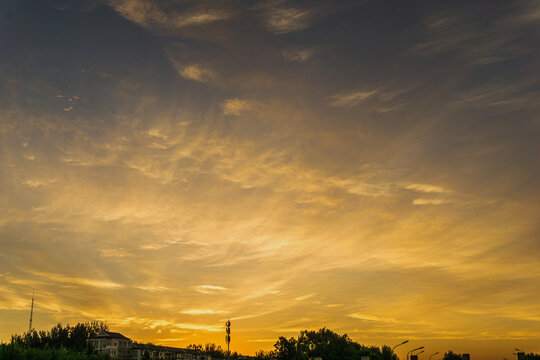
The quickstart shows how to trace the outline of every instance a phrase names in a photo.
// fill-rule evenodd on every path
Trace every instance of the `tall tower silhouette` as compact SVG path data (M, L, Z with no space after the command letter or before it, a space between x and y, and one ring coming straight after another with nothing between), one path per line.
M32 322L33 314L34 298L34 290L33 290L31 306L31 310L29 324L29 332L33 331L32 330Z
M229 319L228 319L226 323L225 322L226 328L226 337L225 337L227 345L227 357L230 358L230 339L231 341L230 333L230 329L231 323Z

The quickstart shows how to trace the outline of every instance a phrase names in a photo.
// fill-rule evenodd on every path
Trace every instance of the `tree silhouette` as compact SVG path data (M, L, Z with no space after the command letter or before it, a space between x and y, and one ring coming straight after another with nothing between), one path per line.
M398 360L397 356L392 354L391 349L387 346L382 350L377 347L367 347L359 344L351 340L346 334L340 335L326 328L323 328L317 331L302 331L297 338L291 338L279 337L277 341L274 345L275 350L273 354L277 360L305 360L317 357L321 357L326 360L358 360L363 356L368 356L372 359L385 360Z
M62 348L71 349L77 351L83 351L87 349L86 340L98 334L99 332L108 330L108 326L104 323L100 322L93 322L89 323L79 323L72 327L68 325L64 327L59 323L48 331L40 331L32 330L20 335L12 335L11 342L25 348L56 349Z
M443 359L444 360L462 360L462 358L461 354L456 353L451 350L450 350L444 354Z

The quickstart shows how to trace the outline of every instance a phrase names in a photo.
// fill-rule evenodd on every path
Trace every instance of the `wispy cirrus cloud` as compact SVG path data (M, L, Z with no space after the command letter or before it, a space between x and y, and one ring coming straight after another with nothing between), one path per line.
M413 202L414 205L441 205L451 203L452 201L448 199L436 199L438 198L430 199L420 198L418 199L414 199Z
M523 29L532 21L534 22L538 15L538 7L529 1L518 1L507 7L505 14L492 13L488 22L480 23L476 20L482 9L471 3L465 8L444 11L428 16L425 21L425 37L423 41L413 46L412 53L430 56L445 53L452 53L458 58L474 66L484 66L512 59L529 53L530 49L514 41L520 37Z
M227 288L222 286L212 285L198 285L194 287L195 291L205 294L211 294L223 292L230 290Z
M241 115L246 112L252 110L254 107L254 102L248 100L237 98L231 98L233 99L228 99L224 101L221 105L224 115L233 115L237 116Z
M107 289L114 289L123 288L124 285L116 282L104 280L93 279L89 278L69 276L61 274L55 273L48 273L36 271L31 271L31 274L47 280L48 281L66 283L75 285L77 284L89 286L98 288Z
M312 23L315 17L315 13L313 9L307 8L294 7L283 4L280 2L270 2L262 6L264 19L264 23L268 31L279 35L294 32L302 31L309 27Z
M52 183L56 181L55 179L28 179L23 181L23 184L29 187L34 188L38 187L45 186Z
M113 257L120 258L129 257L133 255L131 252L125 249L121 248L111 248L109 249L102 249L100 250L101 256L106 258L109 257Z
M294 62L305 62L312 58L316 55L319 50L318 48L314 47L310 48L300 49L287 49L282 51L282 55L288 60Z
M357 91L346 93L337 94L329 97L328 99L331 105L341 107L349 107L354 106L371 97L377 93L377 90L372 90L370 91Z
M222 314L226 312L221 310L205 309L189 309L187 310L183 310L182 312L183 314L194 315L205 315Z
M443 187L435 185L425 184L410 184L405 187L405 189L413 190L425 193L447 193L451 191Z
M355 319L361 320L378 322L389 323L396 323L396 320L392 318L384 317L379 316L371 314L355 313L351 313L353 314L349 314L349 316Z
M207 7L202 6L198 7L193 7L184 11L166 10L161 7L163 3L156 1L132 0L113 0L110 4L117 12L126 18L142 26L150 28L157 27L163 29L170 29L201 25L230 18L232 14L228 9Z
M295 301L301 301L306 300L315 296L317 294L311 293L313 294L308 294L304 295L294 298Z
M210 81L215 78L215 74L211 69L206 68L199 64L186 64L188 65L181 64L176 60L169 58L178 72L181 77L188 80L193 80L199 82L205 83Z

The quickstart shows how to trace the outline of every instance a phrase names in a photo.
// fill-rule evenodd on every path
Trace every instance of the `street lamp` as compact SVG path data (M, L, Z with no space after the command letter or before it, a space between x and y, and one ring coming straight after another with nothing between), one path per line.
M409 341L410 340L407 340L403 341L403 342L399 344L394 346L391 351L392 351L393 354L395 348L404 344L408 343Z
M393 358L394 353L394 349L399 346L400 346L409 342L409 340L406 340L401 343L396 345L391 349L391 353L390 360L394 359Z
M439 354L439 352L435 352L437 353L433 353L433 354L429 356L429 360L431 360L431 358L435 355Z
M423 346L416 348L412 350L407 353L407 360L409 360L409 355L413 353L412 352L419 350L424 348L424 346Z

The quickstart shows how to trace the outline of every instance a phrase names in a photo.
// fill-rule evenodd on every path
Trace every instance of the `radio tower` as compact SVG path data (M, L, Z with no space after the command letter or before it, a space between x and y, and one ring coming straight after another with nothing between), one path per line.
M34 298L34 291L33 289L32 301L31 305L31 309L29 325L29 332L33 331L32 330L32 320L33 314Z
M231 338L230 335L230 329L231 323L229 319L228 319L226 323L225 322L226 328L226 334L227 352L227 357L230 358L230 351L229 347Z

